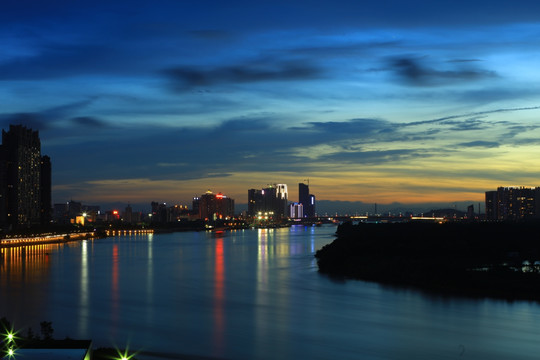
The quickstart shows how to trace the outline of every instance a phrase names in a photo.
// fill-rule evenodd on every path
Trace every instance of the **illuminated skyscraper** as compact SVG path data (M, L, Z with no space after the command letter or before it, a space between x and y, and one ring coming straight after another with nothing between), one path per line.
M51 205L51 165L49 157L41 157L41 146L38 131L34 131L21 125L10 125L9 132L2 130L2 144L0 148L0 220L4 229L27 227L49 222Z
M288 214L287 208L288 198L287 184L273 184L261 190L252 189L248 190L248 214L253 217L259 213L265 213L270 217L276 220L286 218Z

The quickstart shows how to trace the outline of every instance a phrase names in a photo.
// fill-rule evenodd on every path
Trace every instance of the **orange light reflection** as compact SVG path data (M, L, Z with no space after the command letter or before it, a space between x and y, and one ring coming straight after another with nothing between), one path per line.
M224 281L225 276L224 255L224 249L223 238L220 236L216 238L215 249L215 267L214 290L214 351L216 356L221 356L223 353L225 325L224 304L225 296L224 292L225 288Z

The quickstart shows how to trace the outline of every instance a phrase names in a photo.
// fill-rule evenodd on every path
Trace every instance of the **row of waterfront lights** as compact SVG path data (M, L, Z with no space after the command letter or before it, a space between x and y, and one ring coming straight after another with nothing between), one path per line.
M140 234L153 234L155 230L151 229L137 229L135 230L107 230L106 232L107 236L125 235Z
M69 234L52 235L32 237L19 238L17 237L1 239L0 242L1 245L13 245L33 243L47 242L64 240L66 237L77 238L83 237L94 236L94 233L73 233Z

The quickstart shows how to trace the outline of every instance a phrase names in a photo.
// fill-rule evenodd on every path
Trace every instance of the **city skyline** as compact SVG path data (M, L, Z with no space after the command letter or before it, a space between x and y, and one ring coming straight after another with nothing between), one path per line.
M4 51L0 58L1 98L0 125L21 124L39 131L43 150L52 160L53 203L74 199L88 203L149 204L154 201L189 204L192 198L206 189L226 193L239 204L247 204L247 189L274 183L297 184L309 177L318 205L331 201L347 201L368 204L428 204L483 203L485 191L502 186L537 186L540 176L535 160L540 154L540 100L536 64L540 27L536 14L540 4L529 0L512 5L498 0L489 3L433 2L428 1L360 3L353 1L316 2L188 2L162 1L159 7L145 2L54 2L46 4L9 1L0 15L0 35ZM299 198L292 185L289 199Z

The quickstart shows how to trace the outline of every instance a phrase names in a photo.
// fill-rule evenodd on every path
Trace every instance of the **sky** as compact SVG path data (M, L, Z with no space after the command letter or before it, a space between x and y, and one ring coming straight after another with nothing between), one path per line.
M3 0L0 15L0 126L22 124L40 132L43 154L50 155L53 168L53 203L75 200L88 204L124 203L147 204L151 201L186 204L207 190L227 194L238 204L247 203L247 190L275 183L288 183L290 200L297 201L297 184L307 180L318 201L344 201L368 204L451 204L484 201L484 192L502 186L540 186L540 67L540 2L534 1L320 1L136 1L55 1Z

